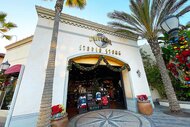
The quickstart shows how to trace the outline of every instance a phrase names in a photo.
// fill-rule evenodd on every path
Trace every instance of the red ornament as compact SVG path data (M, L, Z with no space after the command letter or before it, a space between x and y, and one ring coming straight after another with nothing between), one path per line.
M184 78L185 81L190 81L190 77L186 76Z

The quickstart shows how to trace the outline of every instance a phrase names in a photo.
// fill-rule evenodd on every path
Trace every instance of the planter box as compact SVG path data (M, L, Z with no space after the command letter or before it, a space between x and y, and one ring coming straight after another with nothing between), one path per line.
M138 109L141 114L146 115L151 115L153 112L153 108L151 103L149 102L151 101L137 101Z
M61 119L57 120L52 120L51 123L51 127L67 127L68 122L68 118L67 115Z

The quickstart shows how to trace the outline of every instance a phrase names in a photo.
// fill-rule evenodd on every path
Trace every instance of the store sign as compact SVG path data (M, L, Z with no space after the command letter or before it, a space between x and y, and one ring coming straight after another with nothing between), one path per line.
M98 47L103 48L107 47L108 44L112 45L111 42L111 40L110 40L102 34L100 33L99 33L95 36L91 36L89 39L90 43L91 42L93 41Z
M79 47L79 51L85 51L89 52L102 53L112 55L121 55L121 51L110 49L105 48L105 49L100 48L96 47L81 45Z

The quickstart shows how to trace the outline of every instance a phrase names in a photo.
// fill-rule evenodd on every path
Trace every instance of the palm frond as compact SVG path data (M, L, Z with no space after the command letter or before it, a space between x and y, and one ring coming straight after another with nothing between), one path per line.
M171 9L174 5L176 1L177 0L169 0L167 1L166 1L164 6L162 10L161 11L160 16L159 14L157 25L159 25L163 19L167 17L167 15L168 17L170 13L169 13Z
M171 15L173 15L180 10L181 10L177 15L177 16L181 16L185 14L190 11L190 6L185 7L185 9L183 5L188 1L186 0L138 0L130 0L130 6L131 14L125 13L126 12L115 11L112 13L108 13L108 17L118 22L112 22L108 24L110 24L121 32L126 32L126 31L134 33L144 37L148 40L155 40L157 39L160 32L161 32L160 27L159 27L162 20ZM183 7L184 9L181 8Z
M150 8L149 4L150 6L150 1L148 0L144 0L143 4L141 6L142 11L143 9L142 14L143 18L144 16L144 24L147 24L145 25L147 28L147 32L148 30L151 34L152 30L152 26L150 25L152 25L150 15Z
M143 0L142 2L138 2L138 0L135 3L134 0L131 0L132 4L131 2L130 8L133 10L131 11L135 14L131 14L134 15L135 19L140 22L143 27L144 31L145 32L149 34L151 37L153 33L152 29L152 26L150 25L152 25L150 17L150 6L149 8L150 1L148 0Z
M144 36L137 33L135 33L129 30L122 29L118 29L114 32L124 34L135 35L143 37Z
M73 7L77 7L81 9L83 9L84 8L86 4L86 0L67 0L66 2L66 6Z
M133 16L128 14L124 12L115 11L112 13L108 13L108 17L112 19L122 21L129 24L129 25L134 26L137 28L142 30L143 32L142 26Z
M5 21L5 19L7 15L6 13L0 12L0 23L4 23Z
M151 10L150 11L152 12L150 12L152 23L156 17L158 6L158 1L157 0L153 0L151 6Z
M143 34L143 30L142 32L140 29L127 25L117 22L109 22L108 24L112 26L112 27L116 29L120 29L132 31L132 32L138 34L136 33L140 34Z
M156 23L157 23L160 12L160 11L162 8L164 4L165 0L154 0L152 1L151 10L151 15L150 13L151 17L151 23L153 24L151 24L153 28L151 29L157 29Z
M6 29L11 29L17 27L16 24L15 24L11 22L7 22L9 23L4 23L3 26L4 27L8 28Z
M149 10L150 12L150 8L149 4L150 6L150 1L148 0L144 0L144 3L142 4L142 8L147 22L150 22L150 13Z
M185 6L183 5L189 1L187 0L181 0L177 2L176 2L174 6L171 8L170 13L174 13L178 10L183 6Z
M136 31L138 29L127 25L124 25L124 24L117 22L108 22L108 24L114 27L115 29L115 27L120 28L130 29Z
M2 36L8 40L11 40L12 38L12 36L8 35L6 35Z
M145 31L146 29L146 27L144 23L144 19L142 18L144 18L141 13L141 10L136 3L132 0L131 1L131 3L130 8L132 12L131 16L132 14L132 18L133 16L135 20L139 23L142 30Z
M135 15L131 14L138 23L141 24L141 29L144 31L146 31L146 29L144 25L144 24L141 23L139 18Z
M143 19L142 18L144 17L140 18L137 17L141 17L141 11L142 11L134 1L135 0L130 0L131 3L130 8L132 12L132 14L136 16L136 18L140 19L139 20L139 21L143 26L144 24L143 23Z
M188 6L186 7L178 13L175 15L178 17L182 16L188 12L190 11L190 6Z
M12 38L12 36L3 34L4 35L0 36L2 38L6 38L7 40L11 40Z
M3 32L4 33L8 31L8 29L4 27L2 27L1 29L0 27L0 32Z

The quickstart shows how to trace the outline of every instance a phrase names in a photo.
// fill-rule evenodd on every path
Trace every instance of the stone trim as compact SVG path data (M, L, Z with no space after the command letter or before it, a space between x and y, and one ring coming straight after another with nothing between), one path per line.
M92 30L106 34L111 34L109 35L117 36L123 38L129 39L137 41L138 36L133 34L119 34L114 32L117 30L110 27L100 24L90 21L76 17L66 14L63 14L63 12L60 17L61 17L61 22L67 24L74 26L80 27L86 29ZM37 6L36 7L37 13L39 17L47 19L54 20L55 13L54 11L43 7Z
M16 42L5 47L7 51L8 50L9 50L17 47L23 45L27 43L32 42L33 36L32 34L32 36L25 38Z

